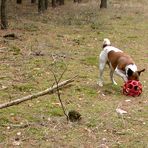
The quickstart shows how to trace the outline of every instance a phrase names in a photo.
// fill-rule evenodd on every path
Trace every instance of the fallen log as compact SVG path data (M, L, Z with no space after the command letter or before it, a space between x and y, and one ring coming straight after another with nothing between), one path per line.
M30 95L17 99L3 104L0 104L0 109L6 108L14 105L17 105L23 102L34 99L38 97L43 96L47 94L51 94L55 92L57 89L58 87L60 89L64 86L73 82L75 77L72 78L67 80L66 80L58 84L58 85L59 86L55 85L54 86L47 89L43 91Z

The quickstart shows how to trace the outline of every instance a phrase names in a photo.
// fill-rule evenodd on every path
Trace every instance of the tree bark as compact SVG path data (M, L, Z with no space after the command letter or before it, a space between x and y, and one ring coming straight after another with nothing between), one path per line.
M52 7L55 8L56 6L56 0L52 0Z
M47 11L48 7L48 0L45 0L45 8Z
M36 3L36 0L31 0L31 3Z
M1 0L1 29L7 29L8 27L7 14L6 9L6 5L7 7L6 2L8 0Z
M101 0L100 8L107 8L107 0Z
M38 0L38 12L41 13L45 11L45 1L43 0Z
M47 94L51 94L55 92L57 89L57 88L60 89L66 85L72 83L73 82L75 77L72 78L62 82L57 85L55 85L52 87L40 92L27 96L23 97L7 103L1 104L0 105L0 109L6 108L14 105L17 105L28 100L31 100L41 96L43 96Z
M22 4L22 0L17 0L16 3L18 4Z
M60 1L59 5L64 5L64 0L60 0L59 3Z
M81 3L81 0L75 0L72 2L77 3Z

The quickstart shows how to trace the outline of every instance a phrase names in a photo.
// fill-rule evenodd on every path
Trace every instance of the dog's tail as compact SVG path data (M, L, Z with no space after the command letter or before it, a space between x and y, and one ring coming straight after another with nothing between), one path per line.
M110 40L108 38L104 38L103 43L103 48L107 46L110 46L111 44Z

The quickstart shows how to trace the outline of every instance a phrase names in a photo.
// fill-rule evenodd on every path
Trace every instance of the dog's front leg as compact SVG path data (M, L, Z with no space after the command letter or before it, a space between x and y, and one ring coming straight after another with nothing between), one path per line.
M115 70L115 73L119 76L126 82L128 81L127 77L122 70L118 69L117 67Z
M112 69L110 72L110 76L111 80L114 85L117 85L116 81L114 79L113 74L114 76L114 71Z

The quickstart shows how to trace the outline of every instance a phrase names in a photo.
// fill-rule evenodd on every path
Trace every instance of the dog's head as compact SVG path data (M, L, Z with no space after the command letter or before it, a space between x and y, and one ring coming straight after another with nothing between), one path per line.
M129 80L135 80L139 81L139 79L141 72L144 72L146 70L144 69L143 69L139 71L134 71L136 72L133 71L129 68L127 72L128 81Z

